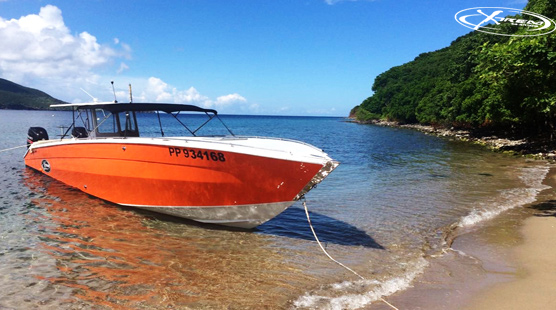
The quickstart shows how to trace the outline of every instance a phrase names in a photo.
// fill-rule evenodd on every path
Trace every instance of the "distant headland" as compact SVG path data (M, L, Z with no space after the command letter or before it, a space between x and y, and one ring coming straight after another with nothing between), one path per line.
M49 110L51 104L60 104L65 102L57 99L39 90L23 86L5 79L0 78L0 109L27 110Z

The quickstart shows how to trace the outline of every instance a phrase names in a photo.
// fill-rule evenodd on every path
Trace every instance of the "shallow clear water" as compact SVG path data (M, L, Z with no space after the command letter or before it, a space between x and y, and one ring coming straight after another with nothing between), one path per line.
M320 250L314 240L301 205L297 203L282 214L251 232L228 230L114 205L75 190L25 167L23 163L24 148L0 153L0 308L30 308L39 306L46 309L92 308L97 309L121 307L160 309L169 307L251 309L270 308L355 309L408 286L412 279L426 269L428 255L440 253L455 234L472 228L507 210L532 202L543 187L541 182L548 170L545 165L490 152L480 147L430 136L414 131L353 124L341 118L236 116L222 117L236 135L270 136L297 139L320 147L341 164L327 179L306 196L312 222L319 237L330 254L367 279L362 280L329 260ZM0 110L0 150L25 144L27 129L32 126L45 126L52 140L60 131L57 126L70 124L71 112ZM158 120L152 115L139 115L139 123L151 123L143 132L156 133ZM177 134L177 127L166 130L167 135ZM215 134L210 127L205 133Z

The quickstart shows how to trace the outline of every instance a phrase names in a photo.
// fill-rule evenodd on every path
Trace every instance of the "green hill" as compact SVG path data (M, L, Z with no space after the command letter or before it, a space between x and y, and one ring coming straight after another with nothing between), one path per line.
M556 32L535 37L511 37L488 34L480 32L472 32L457 39L447 47L433 52L421 54L411 62L392 68L376 77L372 89L375 93L352 110L352 115L361 121L376 119L384 119L406 123L415 123L472 128L491 128L510 129L524 133L531 134L553 130L556 126ZM556 19L556 3L551 0L531 0L524 9ZM523 31L514 26L508 25L509 30L516 32Z
M32 110L45 109L49 109L50 104L57 104L64 103L63 101L56 99L41 91L31 88L25 87L7 80L0 78L0 109L28 109Z

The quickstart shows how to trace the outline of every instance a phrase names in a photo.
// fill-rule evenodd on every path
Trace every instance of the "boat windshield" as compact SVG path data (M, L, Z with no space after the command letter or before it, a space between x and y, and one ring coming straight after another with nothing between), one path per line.
M137 126L137 121L135 113L127 111L118 113L112 113L103 109L92 109L93 119L93 128L95 128L94 133L97 137L139 137L139 132Z

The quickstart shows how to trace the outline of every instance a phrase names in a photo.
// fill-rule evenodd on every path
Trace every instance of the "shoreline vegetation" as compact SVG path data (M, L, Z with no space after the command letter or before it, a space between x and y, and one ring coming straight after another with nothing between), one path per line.
M503 23L497 26L516 36L503 36L474 31L458 38L445 48L419 55L412 61L392 68L378 75L372 85L373 94L351 110L349 117L361 123L369 123L384 126L416 129L426 133L466 140L486 145L494 149L544 159L556 159L556 56L556 32L528 38L526 28ZM556 3L551 0L530 0L523 10L536 13L556 20Z

